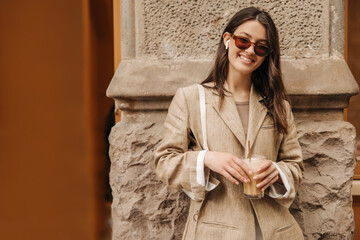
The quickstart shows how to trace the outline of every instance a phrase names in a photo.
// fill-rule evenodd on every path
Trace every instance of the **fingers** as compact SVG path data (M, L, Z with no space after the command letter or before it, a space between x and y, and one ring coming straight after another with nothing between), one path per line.
M254 175L254 180L258 180L261 179L261 181L257 184L257 188L261 188L262 191L265 191L265 189L278 180L279 176L278 177L278 172L275 166L270 166L267 170L255 176Z
M263 192L271 185L275 182L277 181L278 177L278 175L277 175L272 179L263 187L259 186L259 183L257 186L259 189L260 187L262 192Z
M234 156L234 161L233 159L234 163L235 163L239 166L244 173L250 177L251 177L252 173L253 174L252 172L246 163L240 159Z
M255 177L254 175L254 180L262 180L257 184L257 188L261 188L261 191L265 191L266 189L267 188L276 181L278 180L279 176L278 177L278 172L276 168L272 163L272 161L268 160L257 169L259 174L258 173Z
M230 171L228 170L231 174L242 182L246 183L250 182L250 180L246 173L244 172L242 168L238 166L236 162L231 162L229 168L232 170Z
M246 183L250 182L250 177L252 173L246 163L231 154L227 153L219 152L214 152L208 151L205 155L204 161L204 165L209 168L213 171L223 175L226 179L235 184L239 184L239 181Z
M274 163L270 160L266 160L265 162L258 167L257 171L260 173L264 171L270 167L272 167L272 165L275 169L275 165L274 167L272 163Z
M259 167L258 170L258 174L254 176L254 180L264 179L265 177L269 176L272 172L277 171L276 167L271 163L273 162L269 160L265 160L267 161Z
M249 176L251 178L252 173L249 167L245 162L238 158L234 156L232 161L228 162L228 165L225 167L226 173L223 174L228 180L236 184L240 184L236 179L240 180L241 182L246 183L250 182ZM264 164L262 164L258 169L258 174L252 179L258 181L257 188L261 189L261 191L265 191L268 187L279 179L279 175L277 170L275 166L273 165L271 160L266 160Z
M233 183L237 185L240 183L230 174L225 170L221 173L227 180L228 180Z

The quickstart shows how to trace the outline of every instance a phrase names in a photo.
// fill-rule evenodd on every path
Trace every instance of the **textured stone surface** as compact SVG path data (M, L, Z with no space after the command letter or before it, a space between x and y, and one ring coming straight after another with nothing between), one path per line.
M136 240L141 239L181 239L182 234L187 215L189 205L187 197L180 191L168 188L157 179L154 172L153 151L156 144L160 141L162 124L150 123L131 123L121 122L113 127L109 140L111 146L110 151L111 161L110 182L112 189L113 199L112 210L113 232L113 240L132 239Z
M352 203L352 199L350 191L355 163L354 157L355 147L355 128L349 123L342 121L302 121L297 124L298 136L303 152L305 171L303 181L298 193L298 197L293 204L291 211L303 230L305 238L310 240L315 239L351 239L354 229Z
M168 188L155 177L153 166L153 151L161 137L162 123L120 122L113 128L109 139L111 146L110 154L112 163L110 177L114 200L112 207L113 223L113 240L128 239L180 239L182 234L188 211L188 198L180 191ZM291 211L303 230L306 239L351 239L354 228L350 189L353 172L355 165L354 157L355 145L355 128L350 124L343 121L308 121L297 122L299 140L303 150L305 170L303 182L299 190L298 196L291 208Z
M138 15L137 19L139 27L139 33L137 41L141 50L145 56L159 58L182 58L186 57L203 58L210 58L214 55L221 33L231 16L239 10L245 7L252 6L259 7L269 12L277 25L280 36L282 55L296 58L309 57L329 56L329 1L305 0L281 0L277 1L261 0L247 0L239 1L227 0L223 1L213 0L178 0L174 1L142 0L142 4L138 5Z

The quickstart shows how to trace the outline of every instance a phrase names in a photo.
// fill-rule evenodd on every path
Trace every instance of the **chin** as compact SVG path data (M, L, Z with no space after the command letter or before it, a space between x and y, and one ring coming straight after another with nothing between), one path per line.
M242 74L242 75L246 75L251 74L254 70L255 72L256 68L252 66L253 67L249 66L237 65L239 66L235 66L234 69L236 71Z

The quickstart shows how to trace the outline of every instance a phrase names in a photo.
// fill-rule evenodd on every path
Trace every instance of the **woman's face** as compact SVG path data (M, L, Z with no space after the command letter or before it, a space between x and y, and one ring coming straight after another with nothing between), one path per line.
M235 45L235 41L232 37L230 33L225 33L223 37L225 45L228 39L229 40L228 51L229 67L229 71L236 71L238 74L246 76L250 75L254 71L261 65L265 58L266 57L261 57L255 54L254 50L254 46L252 45L246 49L240 49ZM256 20L249 20L240 25L235 31L234 34L235 36L239 36L247 38L252 42L264 44L267 44L266 28L260 23Z

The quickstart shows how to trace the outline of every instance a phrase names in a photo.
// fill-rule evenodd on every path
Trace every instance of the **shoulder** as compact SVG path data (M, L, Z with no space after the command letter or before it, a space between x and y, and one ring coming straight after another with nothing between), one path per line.
M291 109L291 105L289 101L287 100L283 100L284 108L285 106L286 111L291 111L292 107Z
M201 86L201 84L193 84L191 85L179 88L177 90L174 97L173 102L174 100L176 101L180 100L181 102L185 102L189 104L189 108L196 107L199 103L199 86ZM217 100L218 96L218 95L215 90L211 88L214 85L210 83L211 84L206 84L202 86L204 90L205 94L205 102L210 102L215 101L214 96Z
M199 97L198 89L197 84L193 84L188 86L182 87L177 89L172 100L171 105L177 105L182 108L186 107L187 108L192 105L189 103L194 103Z
M204 87L204 89L209 90L213 88L214 88L214 83L210 82L212 83L208 83L202 84L198 83L194 84L179 88L178 90L187 92L191 93L198 92L198 87L199 85Z
M285 112L285 115L288 120L290 119L293 120L293 116L291 103L289 101L285 100L283 100L283 104Z
M191 85L179 88L178 90L182 91L185 93L183 94L190 95L198 92L198 85L200 84L193 84Z
M193 84L191 85L179 88L176 91L174 98L180 97L179 94L183 98L187 100L195 100L193 99L198 98L198 92L199 92L198 88L198 84Z

